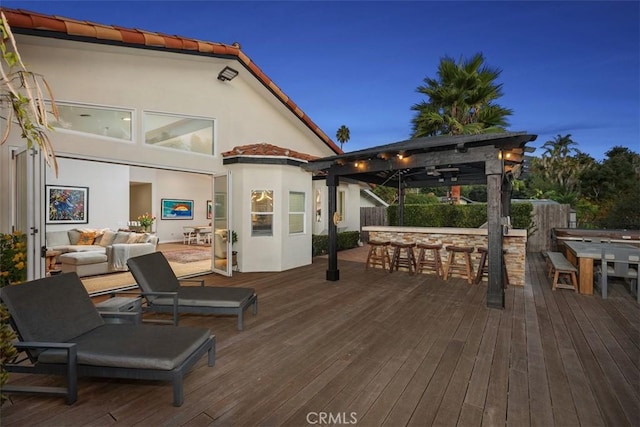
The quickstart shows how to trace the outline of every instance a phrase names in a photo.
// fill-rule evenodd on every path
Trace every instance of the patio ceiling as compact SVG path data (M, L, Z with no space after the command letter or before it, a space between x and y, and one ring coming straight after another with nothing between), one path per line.
M504 173L518 176L525 152L532 151L525 143L535 140L537 136L522 132L506 132L489 134L427 137L412 139L310 161L305 168L321 175L329 174L342 178L348 178L373 184L395 187L426 187L477 184L486 184L488 174Z

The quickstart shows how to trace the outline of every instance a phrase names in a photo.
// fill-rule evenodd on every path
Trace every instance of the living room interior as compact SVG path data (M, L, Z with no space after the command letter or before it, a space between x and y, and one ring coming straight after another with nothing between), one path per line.
M70 158L60 156L58 160L60 166L58 177L48 170L46 178L47 198L55 189L72 190L83 196L84 208L83 219L78 221L52 220L48 214L45 232L49 234L66 235L61 231L78 230L108 230L116 233L120 231L147 232L156 242L155 250L163 252L169 261L177 276L182 277L211 272L212 268L212 239L202 239L187 241L183 238L186 227L210 225L211 205L213 182L211 175L147 167ZM90 294L96 295L117 289L123 289L135 286L135 281L128 271L113 271L111 259L107 260L105 255L95 257L77 252L73 254L58 255L50 268L53 272L78 268L86 273L81 278ZM191 212L187 215L179 215L169 218L162 216L162 200L182 200L190 202ZM147 213L155 218L150 228L145 230L136 222L139 216ZM100 262L104 264L76 265L84 263ZM119 243L126 243L121 236ZM60 262L61 256L67 265ZM79 249L86 252L89 247ZM134 249L140 251L140 244ZM97 247L100 239L95 239ZM107 249L106 254L112 256Z

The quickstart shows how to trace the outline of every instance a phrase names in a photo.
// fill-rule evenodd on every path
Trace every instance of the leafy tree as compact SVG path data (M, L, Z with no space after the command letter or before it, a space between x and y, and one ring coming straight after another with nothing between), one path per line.
M564 203L575 204L580 191L580 174L595 166L595 160L587 154L581 152L575 147L577 143L571 139L571 134L563 135L558 135L552 140L546 141L542 147L544 151L542 157L534 159L531 169L533 173L530 179L531 186L536 190L535 196L541 198L549 198Z
M336 135L336 139L340 142L340 148L342 151L343 145L343 144L349 141L350 137L350 132L349 128L344 125L342 125L337 131Z
M627 228L640 229L640 206L638 198L640 194L640 155L625 147L616 146L605 153L606 159L601 163L592 168L583 171L580 175L580 179L584 197L599 206L596 222L598 226L609 228Z
M41 149L47 163L57 175L57 162L54 150L46 132L52 129L48 122L45 95L50 99L51 111L55 118L59 119L56 104L51 89L42 75L29 71L24 64L18 51L14 37L4 13L0 11L0 101L5 101L12 107L7 109L8 113L4 134L0 138L0 144L4 144L8 139L13 123L17 124L29 148L36 144Z
M494 102L502 96L502 85L495 82L502 70L484 65L485 59L481 52L468 59L457 61L449 57L442 58L439 65L436 78L424 78L424 85L418 87L417 91L427 96L429 101L423 101L410 107L417 112L412 120L413 130L413 137L433 136L443 134L457 135L462 134L474 134L503 131L508 125L507 118L513 111L500 106Z

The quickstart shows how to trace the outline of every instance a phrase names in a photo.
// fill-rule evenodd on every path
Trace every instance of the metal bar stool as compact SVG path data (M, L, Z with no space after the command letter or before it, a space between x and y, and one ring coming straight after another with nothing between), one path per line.
M387 269L386 265L388 264L390 269L391 265L391 261L390 256L388 251L389 241L375 241L373 240L368 242L370 247L366 263L366 269L379 265L386 271Z
M434 268L437 278L441 278L444 274L442 261L440 255L440 251L443 247L442 244L435 244L417 243L416 247L420 249L416 266L416 273L421 273L426 268ZM428 257L428 252L432 252L432 258Z
M464 278L466 278L469 284L473 284L473 267L470 255L474 250L474 247L452 246L446 246L445 250L449 253L447 262L444 269L444 279L447 280L451 272L457 272ZM456 254L463 254L463 263L459 263L455 262Z
M479 285L485 273L488 275L488 263L487 265L488 249L485 247L480 247L476 249L481 255L480 261L477 273L475 279L474 283ZM503 284L503 288L507 288L509 282L504 255L507 253L507 249L503 249L502 258Z
M394 249L393 254L390 270L392 273L394 269L399 271L399 267L404 267L408 269L410 274L415 272L416 265L416 261L413 250L415 243L391 242L390 245Z

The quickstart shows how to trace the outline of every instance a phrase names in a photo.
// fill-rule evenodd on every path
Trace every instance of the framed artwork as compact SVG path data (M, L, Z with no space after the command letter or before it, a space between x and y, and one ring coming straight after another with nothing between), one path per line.
M46 223L51 224L77 224L88 223L88 197L89 187L59 186L48 185L46 188L46 194L48 206L48 211Z
M189 220L193 219L194 208L194 200L178 199L161 199L161 219L166 220L176 219Z
M206 205L206 218L208 219L212 219L212 209L213 203L212 205L212 200L207 200Z

